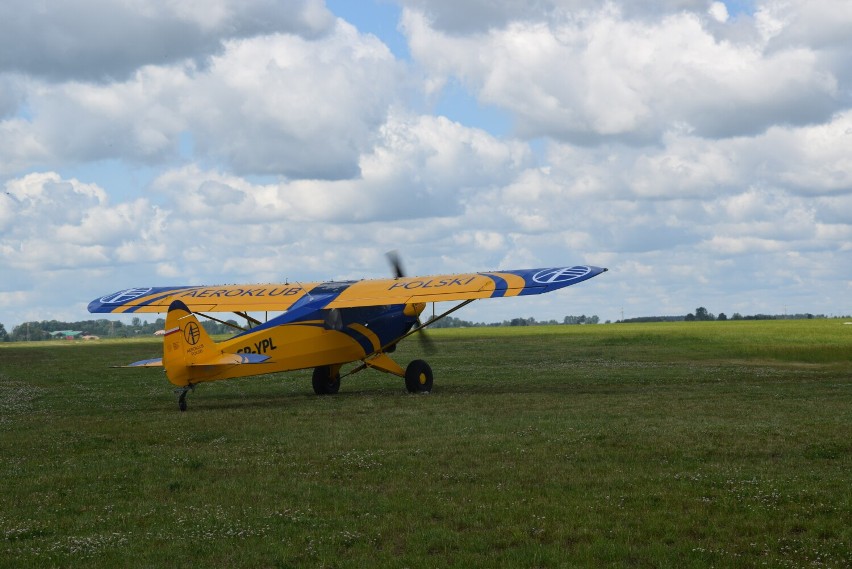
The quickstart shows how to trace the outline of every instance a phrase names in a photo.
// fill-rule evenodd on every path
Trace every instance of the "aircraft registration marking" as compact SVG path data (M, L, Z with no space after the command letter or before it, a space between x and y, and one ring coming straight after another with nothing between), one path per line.
M268 337L253 344L254 345L245 346L235 351L238 354L245 353L260 354L264 354L270 351L276 350L278 348L274 344L272 337Z

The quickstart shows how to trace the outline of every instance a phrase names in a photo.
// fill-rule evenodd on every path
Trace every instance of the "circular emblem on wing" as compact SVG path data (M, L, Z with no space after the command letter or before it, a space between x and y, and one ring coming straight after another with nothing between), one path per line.
M104 304L121 304L141 297L149 293L153 289L149 287L147 288L136 288L126 289L101 298L100 302Z
M191 345L195 345L199 340L201 336L200 330L198 324L194 322L190 322L184 329L184 337L186 342Z
M533 276L533 280L538 283L547 284L564 283L587 275L591 270L589 267L581 266L566 268L556 268L541 270Z

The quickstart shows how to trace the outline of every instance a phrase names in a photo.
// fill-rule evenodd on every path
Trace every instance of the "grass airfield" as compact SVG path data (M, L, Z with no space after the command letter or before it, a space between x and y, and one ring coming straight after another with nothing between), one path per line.
M161 355L160 340L0 344L0 567L368 567L852 567L852 328L839 320L709 322L444 330L431 331L438 352L427 357L436 376L432 395L407 395L401 379L370 370L345 379L338 396L313 396L308 371L200 385L188 398L189 410L182 414L160 369L113 369L109 366ZM404 342L393 356L402 363L424 356L414 339Z

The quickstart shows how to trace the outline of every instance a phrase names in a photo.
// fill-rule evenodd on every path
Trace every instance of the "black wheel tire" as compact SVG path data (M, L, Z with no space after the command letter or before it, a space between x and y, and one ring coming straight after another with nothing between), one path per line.
M317 395L332 395L338 393L340 386L340 377L339 372L332 375L330 366L321 366L314 369L312 377L312 383L314 391Z
M187 410L186 393L182 393L179 398L178 401L178 405L179 409L181 412L185 412Z
M411 393L430 393L433 385L433 374L430 366L424 360L413 360L407 367L405 373L405 382L407 391Z

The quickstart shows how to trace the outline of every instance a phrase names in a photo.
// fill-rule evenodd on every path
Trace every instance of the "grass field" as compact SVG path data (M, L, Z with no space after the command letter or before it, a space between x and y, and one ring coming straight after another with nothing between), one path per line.
M436 374L432 395L407 395L400 379L369 371L347 379L337 396L313 396L309 371L203 385L189 396L189 412L179 413L169 384L159 370L114 370L108 366L159 355L159 341L15 344L0 346L0 567L368 567L852 567L852 327L835 320L536 327L432 331L438 352L428 358ZM394 355L403 363L420 356L418 342L409 340Z

